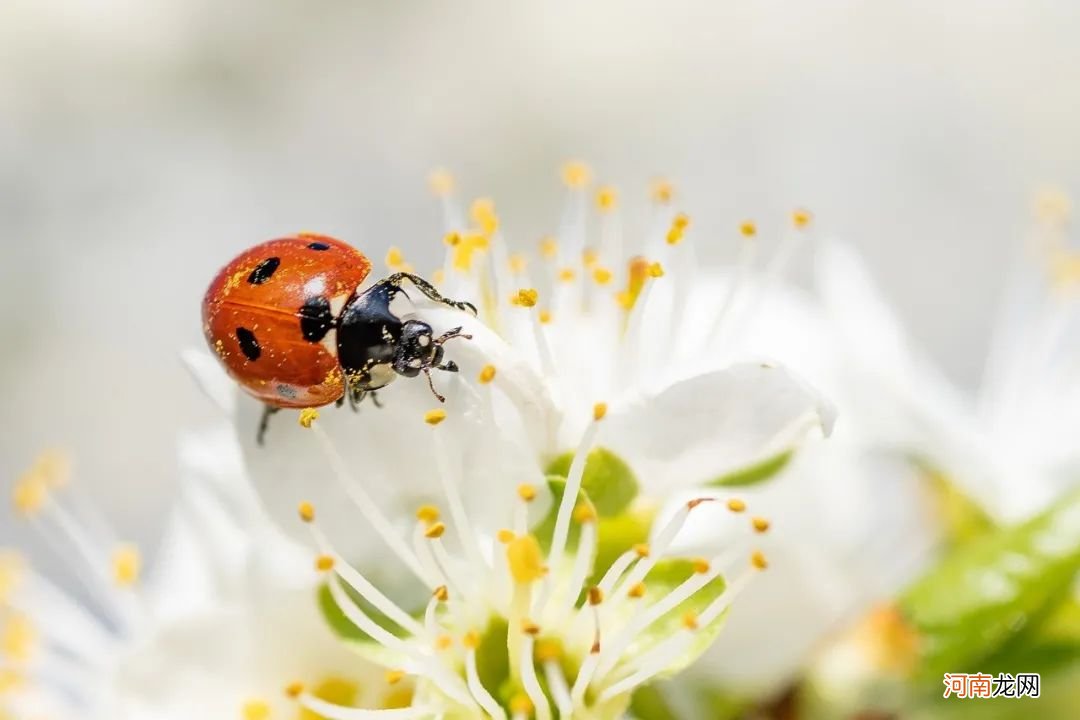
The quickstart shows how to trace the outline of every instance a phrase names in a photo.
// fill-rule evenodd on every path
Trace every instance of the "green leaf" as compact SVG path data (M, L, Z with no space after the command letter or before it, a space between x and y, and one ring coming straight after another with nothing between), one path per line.
M636 477L627 463L614 453L606 448L598 447L591 451L587 457L582 480L582 487L594 504L600 517L611 517L624 511L637 496L639 485ZM564 478L568 476L574 453L568 452L558 457L549 464L546 473Z
M688 715L692 717L713 720L734 720L745 716L753 703L745 699L737 698L718 686L680 676L669 680L646 684L634 692L631 705L632 714L638 720L679 720Z
M940 682L944 672L976 672L987 659L1025 629L1039 625L1069 595L1080 563L1080 491L1064 498L1043 513L1023 524L995 531L958 548L906 592L900 600L902 610L920 639L920 668L922 677Z
M969 496L958 488L950 476L928 460L916 458L912 462L921 471L924 482L940 520L939 525L944 529L946 538L951 546L970 541L994 530L996 526L991 517Z
M734 471L706 483L707 486L724 487L749 486L763 482L773 477L786 467L794 455L794 450L788 450L751 466Z
M639 634L628 650L628 656L638 655L684 629L684 620L689 613L699 614L724 592L726 582L722 576L717 576L690 597L665 614ZM645 578L646 596L643 601L652 605L695 574L695 562L689 559L675 558L659 561ZM668 677L686 668L710 646L722 629L727 613L723 612L711 623L694 631L691 644L688 650L662 673L659 677Z

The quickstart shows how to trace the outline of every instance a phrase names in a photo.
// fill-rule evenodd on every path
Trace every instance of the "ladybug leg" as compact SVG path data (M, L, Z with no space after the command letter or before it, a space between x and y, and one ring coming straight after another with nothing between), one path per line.
M437 369L449 372L459 372L459 367L455 362L451 360L439 365L435 366Z
M469 312L473 315L477 315L477 309L472 303L457 301L443 297L435 287L427 281L417 275L410 273L398 272L387 277L383 282L399 288L404 280L408 280L428 298L434 302Z
M445 402L446 398L436 390L434 385L432 376L430 368L424 368L423 372L425 373L431 391L437 399L441 402Z
M471 340L473 335L461 333L462 327L459 326L448 331L439 337L433 340L433 344L440 346L442 345L450 339L460 338Z
M335 402L335 407L339 407L338 408L342 407L345 401L345 394L342 395L342 396L338 398Z
M372 404L377 408L382 409L383 405L380 399L378 398L377 391L372 390L367 392L367 395L370 396Z
M265 405L261 416L257 431L256 439L258 446L263 446L266 432L268 428L270 417L280 411L281 408Z

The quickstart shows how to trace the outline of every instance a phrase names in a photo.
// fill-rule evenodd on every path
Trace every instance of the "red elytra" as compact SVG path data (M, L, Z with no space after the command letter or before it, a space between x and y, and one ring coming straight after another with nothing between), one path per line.
M202 303L203 330L207 341L228 372L247 392L271 407L294 408L321 406L340 399L346 388L334 341L333 319L369 274L372 265L365 255L346 243L324 235L303 233L261 243L241 253L219 272L209 286Z

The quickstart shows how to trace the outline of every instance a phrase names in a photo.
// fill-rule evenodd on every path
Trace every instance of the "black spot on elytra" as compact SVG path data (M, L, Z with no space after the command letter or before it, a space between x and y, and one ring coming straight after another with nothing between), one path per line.
M264 283L270 279L280 264L280 257L271 257L264 260L255 267L249 275L247 281L251 284L258 285Z
M325 251L330 249L330 245L320 242L313 242L307 245L308 248L317 251Z
M248 360L253 361L257 360L261 354L261 348L253 332L247 328L237 327L235 332L239 342L241 350Z
M324 296L309 297L299 311L300 326L304 338L311 342L320 342L333 326L334 321L329 300Z

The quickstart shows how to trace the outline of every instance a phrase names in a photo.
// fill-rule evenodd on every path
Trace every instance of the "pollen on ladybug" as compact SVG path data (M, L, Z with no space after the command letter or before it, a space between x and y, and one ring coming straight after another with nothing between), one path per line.
M320 416L317 410L311 407L302 409L299 415L298 422L300 426L306 429L311 428L313 423Z

